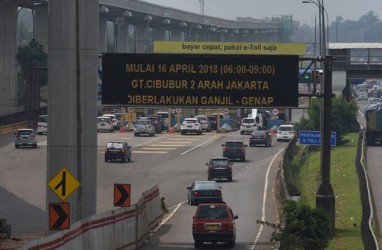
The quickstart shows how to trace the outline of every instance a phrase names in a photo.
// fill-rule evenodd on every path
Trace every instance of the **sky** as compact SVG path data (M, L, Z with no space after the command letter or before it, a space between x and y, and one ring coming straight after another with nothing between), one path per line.
M312 3L302 3L302 0L204 0L205 4L204 11L204 15L233 20L237 17L250 17L258 19L277 17L284 15L293 15L293 19L303 24L305 23L314 26L315 18L318 23L318 6ZM337 16L341 16L346 20L348 19L356 21L363 15L367 14L370 10L382 20L382 0L324 0L324 6L329 18L329 23L335 20ZM200 9L199 0L142 0L142 1L195 13L200 13ZM309 0L316 2L319 0Z

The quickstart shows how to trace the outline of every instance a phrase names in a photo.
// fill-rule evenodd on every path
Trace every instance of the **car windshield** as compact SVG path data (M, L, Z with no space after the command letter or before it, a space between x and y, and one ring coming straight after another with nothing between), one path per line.
M252 133L252 135L257 136L262 136L266 135L267 132L265 131L256 131Z
M280 126L279 129L279 131L293 131L293 128L290 126Z
M122 149L123 148L123 144L121 143L114 143L112 142L107 144L107 148Z
M227 209L225 205L218 205L213 204L209 205L204 205L199 207L198 211L197 218L202 219L224 219L229 218L228 215Z
M190 124L195 123L198 121L195 119L196 120L192 119L188 119L183 122Z
M203 116L195 116L195 118L197 118L199 120L203 121L207 120L207 118Z
M150 123L150 121L146 120L138 120L137 123L139 125L149 125Z
M39 116L38 118L38 122L46 122L47 124L48 120L47 121L48 117L44 115L45 116Z
M245 123L255 123L255 119L243 119L242 122Z
M243 146L243 142L226 142L226 146L231 147L242 147Z
M228 160L226 159L213 159L211 162L212 165L221 165L223 166L228 165Z
M98 118L98 122L105 122L109 123L110 122L109 118Z

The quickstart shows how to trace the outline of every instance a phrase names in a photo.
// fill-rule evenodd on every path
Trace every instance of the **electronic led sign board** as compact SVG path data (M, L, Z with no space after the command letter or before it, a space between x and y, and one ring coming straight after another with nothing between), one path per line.
M202 106L219 107L298 107L298 56L280 55L228 55L162 54L131 54L105 53L102 59L102 104L113 105L148 106L197 107Z

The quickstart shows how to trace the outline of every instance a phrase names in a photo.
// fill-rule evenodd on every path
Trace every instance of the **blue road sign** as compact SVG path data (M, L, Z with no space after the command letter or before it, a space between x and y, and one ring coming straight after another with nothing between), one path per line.
M299 138L300 144L311 145L319 145L321 144L320 139L320 131L308 131L300 130L299 133ZM336 146L336 132L333 132L332 130L330 140L330 145L332 146Z

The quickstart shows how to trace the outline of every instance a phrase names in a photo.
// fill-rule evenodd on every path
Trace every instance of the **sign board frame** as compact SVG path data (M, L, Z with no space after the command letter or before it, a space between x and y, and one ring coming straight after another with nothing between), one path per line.
M102 105L150 106L185 107L225 107L229 108L276 107L298 107L298 67L299 57L295 55L215 55L193 54L141 54L105 53L102 58Z

